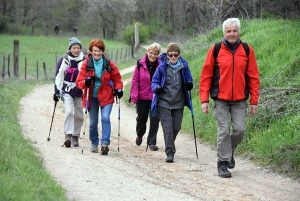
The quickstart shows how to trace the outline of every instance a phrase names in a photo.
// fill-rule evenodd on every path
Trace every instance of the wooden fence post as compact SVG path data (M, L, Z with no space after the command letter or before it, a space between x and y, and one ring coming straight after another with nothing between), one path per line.
M54 79L56 77L56 73L57 59L57 55L55 55L55 59L54 72Z
M8 53L8 75L10 78L10 53Z
M25 56L25 81L27 77L27 58Z
M46 68L45 62L43 62L43 68L45 79L48 80L48 78Z
M14 60L14 75L15 77L19 77L19 40L15 40L13 41L14 43L14 56L13 54Z
M37 81L39 78L38 65L38 60L36 60L36 69Z
M118 50L117 48L116 53L115 62L117 62L118 54Z
M18 57L16 57L14 61L14 76L18 78L19 76L19 71L18 68L19 70L18 62L19 64L18 59Z
M124 59L126 60L127 56L127 46L126 46Z
M133 59L134 55L134 47L133 36L131 36L131 56Z
M110 57L112 60L113 56L113 48L111 51L111 57Z
M120 55L120 62L122 59L122 49L124 48L121 48Z
M2 72L2 76L4 80L5 77L5 55L3 55L3 59Z
M136 53L138 49L140 44L138 43L140 43L139 38L139 25L137 22L135 25L135 51Z

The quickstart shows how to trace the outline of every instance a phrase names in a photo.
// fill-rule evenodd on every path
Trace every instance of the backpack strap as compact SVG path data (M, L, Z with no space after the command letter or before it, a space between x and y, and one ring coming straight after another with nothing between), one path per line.
M217 57L219 53L221 46L222 42L218 42L220 43L215 43L214 50L213 54L215 62L216 64Z
M70 62L67 54L63 56L65 63L65 64L69 66Z
M247 43L242 42L243 47L246 53L246 56L249 57L250 51L249 47Z
M112 70L110 64L110 60L108 58L104 57L103 58L103 68L104 66L103 70L104 70L106 69L110 74ZM92 56L89 56L88 64L87 65L87 69L88 71L93 70L94 72L94 65L92 60Z
M103 56L104 61L103 59L104 65L104 69L106 69L110 74L112 70L110 64L110 60L108 58L104 58Z
M143 65L140 63L140 59L138 60L137 61L137 65L138 71L140 71L140 67Z

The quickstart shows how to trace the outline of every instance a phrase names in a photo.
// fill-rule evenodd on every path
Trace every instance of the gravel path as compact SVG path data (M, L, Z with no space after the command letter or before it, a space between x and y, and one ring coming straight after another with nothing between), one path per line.
M112 133L112 140L108 156L103 156L98 153L89 153L90 143L88 139L88 122L86 130L87 134L80 139L80 148L67 148L61 147L64 141L63 126L63 104L59 102L56 109L51 134L51 140L47 142L54 105L52 98L53 85L43 85L37 87L20 101L21 107L19 115L19 121L25 138L29 138L40 153L44 160L45 167L59 184L66 190L66 194L69 200L83 201L106 200L120 201L161 200L165 201L188 200L222 200L243 201L264 200L293 201L300 200L300 184L284 176L276 174L252 164L250 161L236 157L237 167L231 171L233 176L229 179L222 179L217 176L215 148L198 140L198 149L199 159L196 159L194 141L193 137L181 132L176 140L176 149L175 162L171 164L165 162L163 133L160 127L158 135L158 145L158 152L146 151L145 135L143 144L139 147L135 145L135 135L136 114L134 108L125 106L122 98L120 107L121 115L120 123L118 119L118 109L119 105L115 104L111 115ZM119 153L118 150L118 122L120 126Z

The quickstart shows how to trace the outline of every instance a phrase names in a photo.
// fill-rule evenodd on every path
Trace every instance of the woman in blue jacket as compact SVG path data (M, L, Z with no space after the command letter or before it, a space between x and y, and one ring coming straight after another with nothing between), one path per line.
M176 151L175 144L175 140L181 128L182 120L183 116L184 106L188 106L191 110L191 105L189 96L188 92L193 88L193 81L191 73L187 62L180 55L180 49L177 43L170 43L167 48L167 53L162 54L159 59L161 63L155 73L152 79L152 83L151 88L154 93L153 98L151 109L153 110L154 115L157 113L162 125L164 135L165 147L165 152L167 156L166 162L174 162L174 155Z

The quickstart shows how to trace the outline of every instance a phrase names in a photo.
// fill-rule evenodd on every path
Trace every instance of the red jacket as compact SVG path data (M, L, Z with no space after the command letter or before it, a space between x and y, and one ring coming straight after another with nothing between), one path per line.
M254 52L252 47L248 44L250 52L248 59L242 44L239 44L234 54L228 47L222 42L220 51L217 58L218 65L215 68L215 63L213 54L214 50L214 44L209 50L202 71L199 84L200 96L200 101L201 103L209 101L209 93L212 99L218 99L228 101L240 101L248 99L250 92L250 104L258 104L260 83L259 78L259 73ZM247 65L247 60L248 62L248 68Z
M99 89L98 90L98 98L100 106L103 107L106 105L114 103L113 89L114 90L123 89L123 83L121 80L121 75L118 69L115 64L111 61L110 62L111 72L107 71L109 70L103 66L103 73L101 79L101 84ZM89 87L88 91L87 88L85 84L85 80L89 77L93 77L95 75L95 71L93 69L89 70L87 68L91 55L87 55L85 60L82 65L80 71L76 80L76 86L79 88L84 90L83 93L83 97L82 104L84 108L86 108L86 104L87 90L88 92L89 90L88 99L88 110L90 109L94 87L94 82L91 83L93 84ZM110 80L113 82L114 86L109 85Z

